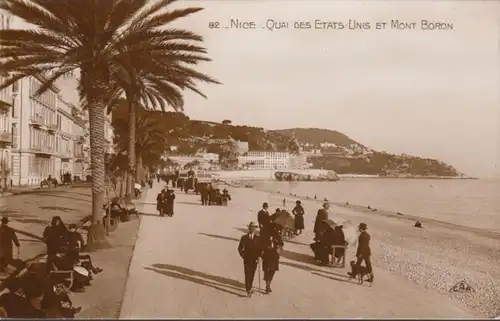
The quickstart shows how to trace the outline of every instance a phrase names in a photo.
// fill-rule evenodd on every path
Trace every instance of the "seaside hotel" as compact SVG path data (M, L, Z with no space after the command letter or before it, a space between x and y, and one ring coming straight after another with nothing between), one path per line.
M26 77L0 92L0 183L2 188L8 186L36 186L50 175L61 183L63 173L67 173L84 180L89 173L90 163L90 156L88 115L78 108L77 79L71 75L62 79L58 80L54 86L39 96L33 95L41 85L41 79L34 77ZM5 13L0 11L0 25L1 29L14 28L24 28L23 23L12 18ZM112 137L110 118L106 116L106 139L108 143L108 153L113 151L111 147ZM0 82L8 75L0 75Z

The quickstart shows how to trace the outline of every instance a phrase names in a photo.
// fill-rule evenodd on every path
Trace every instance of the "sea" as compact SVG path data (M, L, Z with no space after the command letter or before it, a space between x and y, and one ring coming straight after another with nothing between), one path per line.
M369 206L373 208L442 221L454 224L492 231L500 233L500 180L466 179L415 179L381 178L343 178L338 182L281 182L277 181L253 182L254 187L263 190L314 198L315 195L319 201L325 199L333 203L343 203L348 202L353 205Z

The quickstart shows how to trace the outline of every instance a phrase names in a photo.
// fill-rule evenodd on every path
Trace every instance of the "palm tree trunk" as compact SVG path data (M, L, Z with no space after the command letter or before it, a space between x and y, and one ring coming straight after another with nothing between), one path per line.
M128 176L127 194L131 196L134 194L134 176L133 172L135 167L135 145L136 139L135 135L136 129L136 104L132 97L130 97L129 104L129 112L128 116L129 122L129 137L127 155L128 153L128 167L130 172Z
M90 251L110 247L103 225L101 223L101 216L103 209L105 189L105 125L105 118L103 104L96 96L89 100L89 104L88 108L89 112L90 134L91 160L92 188L92 218L91 225L88 231L87 241L88 247ZM96 86L96 90L100 87Z
M142 164L142 155L139 153L137 153L136 156L136 181L141 182L143 179L144 181L144 170Z

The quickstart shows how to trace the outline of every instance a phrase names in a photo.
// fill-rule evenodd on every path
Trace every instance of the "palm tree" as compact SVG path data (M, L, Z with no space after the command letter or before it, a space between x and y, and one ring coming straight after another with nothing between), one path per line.
M197 12L202 8L191 8L183 10L163 11L173 0L159 0L150 5L151 0L110 0L102 1L90 0L68 1L44 0L1 0L0 5L1 9L25 21L35 28L24 30L0 30L0 70L10 74L0 86L0 90L12 85L22 78L34 76L45 80L36 94L40 94L47 90L61 77L79 71L79 92L81 100L87 102L82 106L89 111L92 179L92 223L88 235L88 244L91 249L95 249L109 246L100 218L105 195L104 134L105 107L109 100L109 87L115 83L134 83L136 78L133 72L132 64L139 66L143 69L166 75L172 72L172 60L184 55L175 51L176 46L181 45L183 40L203 41L201 37L193 33L181 30L159 28L177 18L182 11L182 17ZM193 86L189 81L184 87ZM140 56L139 62L133 61Z
M143 166L143 160L147 160L146 165L155 166L164 152L166 148L167 139L164 133L163 119L154 113L148 112L139 104L135 120L137 131L137 137L134 148L136 162L135 167L138 174L138 180L142 180ZM126 102L122 101L119 106L114 108L112 120L112 124L114 131L116 148L120 154L129 150L129 130L130 126L129 121L129 110Z

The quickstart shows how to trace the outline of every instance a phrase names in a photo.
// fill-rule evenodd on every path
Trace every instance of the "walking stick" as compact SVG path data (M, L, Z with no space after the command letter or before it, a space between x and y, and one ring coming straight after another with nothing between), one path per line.
M258 285L259 295L261 295L261 276L260 272L261 268L261 263L259 258L258 265Z

